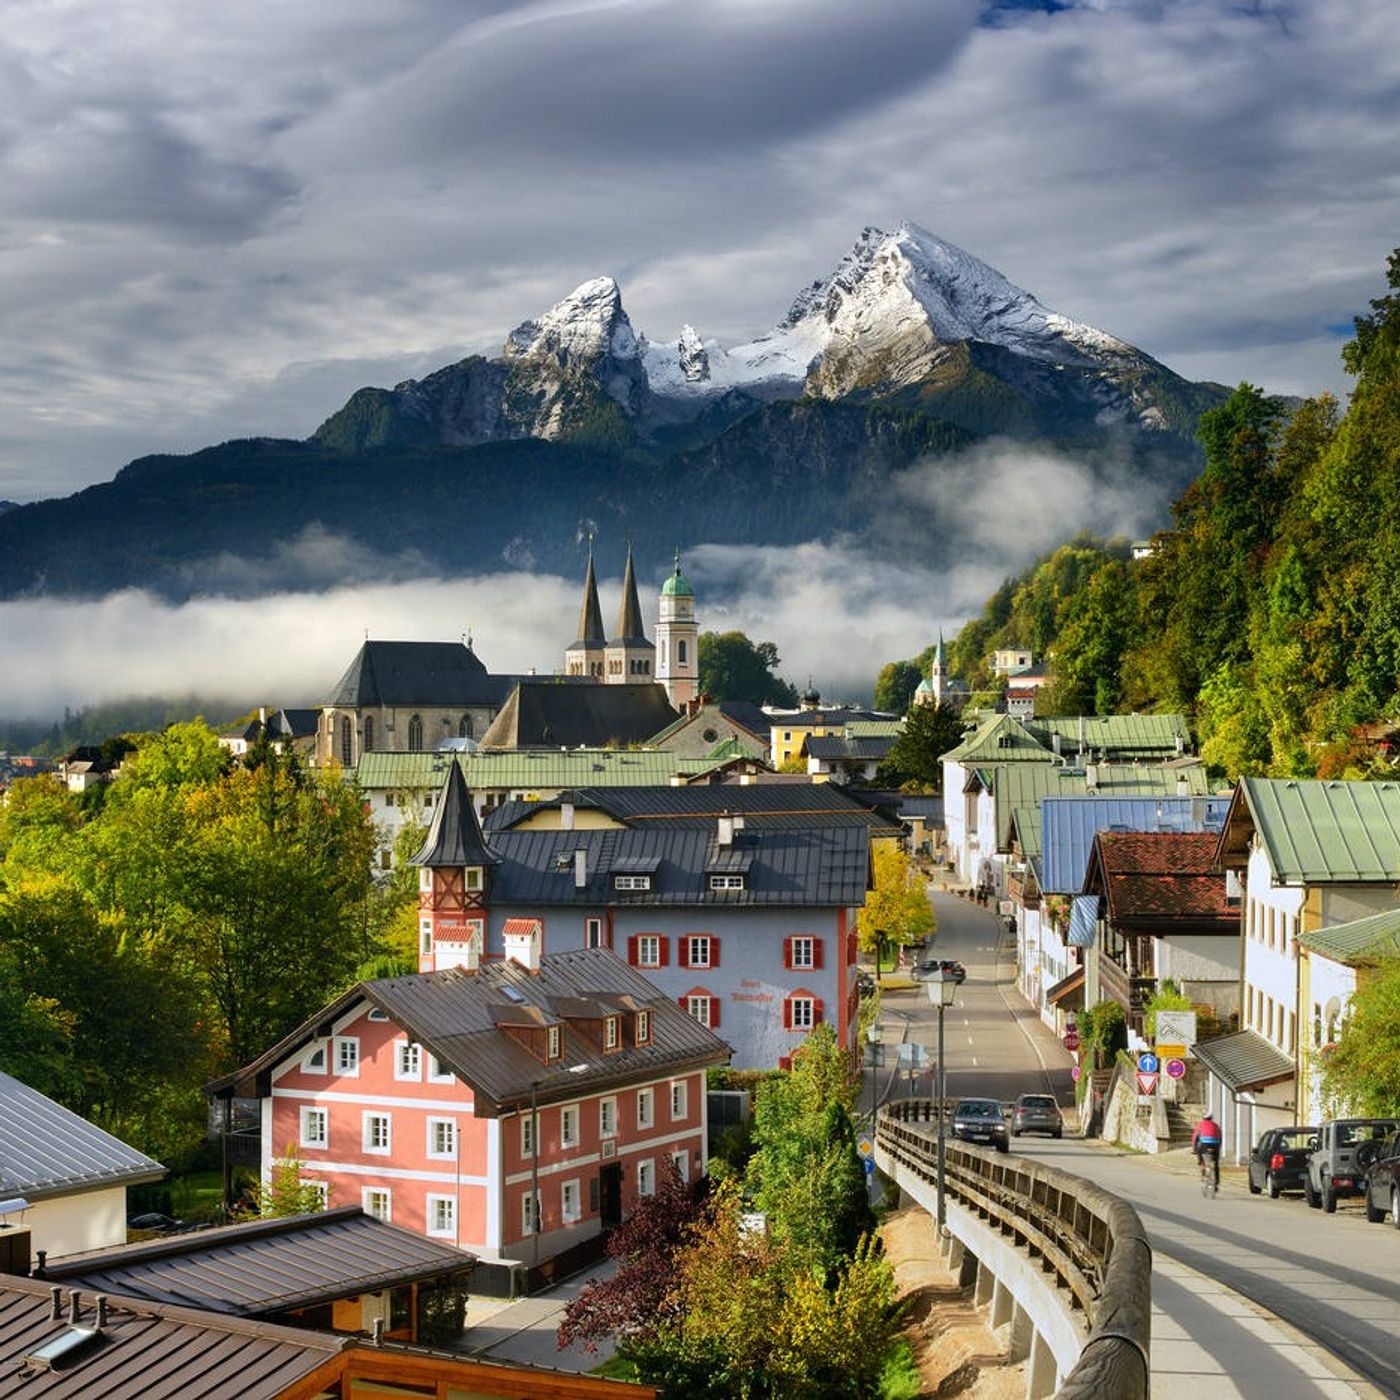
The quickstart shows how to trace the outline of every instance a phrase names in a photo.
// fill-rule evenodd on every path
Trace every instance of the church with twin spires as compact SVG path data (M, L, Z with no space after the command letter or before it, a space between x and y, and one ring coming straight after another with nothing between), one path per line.
M631 545L629 541L617 627L612 638L607 638L603 624L591 540L577 637L565 650L564 674L573 677L588 677L605 684L658 684L664 687L670 704L680 710L698 695L698 632L693 588L682 573L677 550L674 569L660 590L655 644L646 637L636 583Z

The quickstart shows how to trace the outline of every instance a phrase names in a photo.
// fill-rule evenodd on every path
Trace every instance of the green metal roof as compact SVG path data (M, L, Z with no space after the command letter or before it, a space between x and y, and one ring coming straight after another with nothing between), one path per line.
M903 720L897 719L887 720L852 720L845 727L845 731L848 736L854 738L889 737L898 737L903 728Z
M1019 720L1007 714L994 714L980 724L978 728L957 747L941 756L943 762L959 762L967 766L990 766L1009 763L1028 762L1047 765L1056 759L1052 751L1033 737Z
M460 763L470 789L523 789L666 784L673 776L699 774L716 765L712 758L683 759L671 752L651 750L576 749L570 750L530 750L467 754L439 753L370 753L363 755L355 772L363 788L437 789L455 758Z
M1400 957L1400 909L1386 911L1330 928L1299 934L1299 946L1340 962L1350 964Z
M1028 862L1038 860L1042 853L1042 815L1039 803L1014 808L1012 813L1013 835L1020 845L1022 856Z
M1077 749L1082 728L1086 748L1093 751L1130 750L1168 753L1177 752L1179 740L1184 747L1190 744L1189 730L1184 716L1177 714L1120 714L1122 715L1037 717L1026 721L1026 727L1034 736L1049 744L1054 733L1061 736L1062 750Z
M1266 850L1276 881L1287 884L1340 883L1386 883L1400 881L1400 783L1244 778L1240 788L1251 819Z

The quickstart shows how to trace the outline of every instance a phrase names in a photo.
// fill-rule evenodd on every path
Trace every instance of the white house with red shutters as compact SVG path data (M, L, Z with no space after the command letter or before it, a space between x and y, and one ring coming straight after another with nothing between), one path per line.
M731 1045L736 1068L784 1068L813 1026L830 1021L841 1043L851 1048L857 1019L856 916L870 882L870 828L865 822L804 826L798 818L779 826L748 830L733 814L606 828L500 830L483 837L459 766L449 770L427 839L413 860L420 868L420 970L477 969L508 957L533 967L564 950L612 948L687 1013Z
M705 1171L705 1070L728 1061L729 1048L608 948L560 953L533 967L511 959L357 984L240 1072L208 1086L211 1094L261 1099L262 1178L269 1181L276 1159L298 1155L304 1181L318 1184L330 1206L359 1205L368 1213L496 1261L537 1262L581 1242L628 1215L639 1198L652 1194L668 1162L687 1180Z

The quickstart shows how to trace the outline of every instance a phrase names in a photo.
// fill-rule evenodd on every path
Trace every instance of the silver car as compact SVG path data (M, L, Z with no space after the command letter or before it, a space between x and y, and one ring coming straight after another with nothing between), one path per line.
M1063 1134L1063 1117L1054 1097L1050 1095L1026 1093L1019 1096L1013 1107L1011 1125L1011 1136L1018 1137L1024 1133L1043 1133L1060 1139Z

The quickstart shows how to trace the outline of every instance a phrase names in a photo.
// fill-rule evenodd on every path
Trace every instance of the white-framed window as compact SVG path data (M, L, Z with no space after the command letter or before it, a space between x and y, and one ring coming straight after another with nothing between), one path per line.
M454 1238L456 1231L456 1199L451 1196L429 1194L426 1198L426 1232L428 1236Z
M645 1197L653 1195L655 1191L655 1179L654 1164L652 1159L645 1159L637 1163L637 1183L638 1195Z
M795 1030L802 1030L811 1029L815 1023L813 998L808 997L793 997L790 1002L790 1027Z
M429 1053L427 1078L430 1083L449 1084L454 1081L453 1073L442 1065L436 1055Z
M599 1131L601 1137L612 1137L616 1135L617 1129L617 1102L615 1097L606 1097L599 1100Z
M651 1035L651 1013L646 1010L638 1010L636 1014L636 1025L635 1029L636 1041L638 1045L649 1043Z
M809 936L794 936L791 941L791 965L793 969L813 969L815 965L815 940Z
M711 964L711 938L707 935L694 935L686 937L687 947L687 965L692 968L709 968Z
M711 1025L712 1009L712 998L708 995L697 995L687 995L686 1002L686 1008L689 1015L707 1028Z
M521 1205L522 1209L521 1224L522 1233L526 1235L532 1235L538 1232L540 1224L539 1194L527 1191L522 1198Z
M654 1090L650 1088L645 1088L637 1091L636 1105L637 1113L637 1123L639 1128L651 1128L654 1124Z
M604 946L604 938L603 933L604 925L601 917L589 917L584 920L584 947L589 948L595 948Z
M433 941L433 922L431 917L421 917L419 921L420 941L420 952L424 954L432 953Z
M301 1064L301 1069L306 1073L322 1075L327 1072L327 1044L322 1041L314 1044L304 1055Z
M391 1152L391 1117L387 1114L367 1111L363 1116L363 1150L367 1153L385 1155Z
M388 1188L378 1187L374 1188L365 1188L362 1193L362 1207L365 1213L381 1221L390 1222L392 1218L391 1193Z
M686 1150L671 1153L671 1161L682 1182L689 1182L689 1154Z
M419 885L420 891L429 892L433 889L433 870L429 867L425 866L420 868Z
M422 1048L419 1044L409 1041L397 1041L395 1047L394 1076L396 1080L419 1082L422 1077Z
M610 1051L618 1048L620 1041L619 1017L614 1016L607 1016L604 1023L604 1048Z
M710 874L709 879L709 888L713 891L721 891L742 890L746 887L743 873L725 873L723 874Z
M614 879L614 888L619 891L649 891L651 887L651 876L647 874L615 874Z
M577 1222L581 1217L581 1203L580 1184L576 1179L561 1183L561 1212L565 1224Z
M360 1057L360 1043L358 1037L348 1037L336 1036L334 1040L334 1063L336 1074L348 1077L358 1077Z
M317 1107L303 1107L300 1111L300 1146L311 1148L325 1148L328 1144L328 1113L326 1109Z
M560 1112L560 1138L562 1147L576 1147L579 1142L579 1109L577 1105L569 1105L562 1108Z
M525 1115L520 1119L521 1135L521 1155L526 1158L535 1156L534 1135L534 1119L532 1115Z
M323 1180L311 1178L302 1178L299 1183L301 1187L314 1193L318 1208L322 1210L326 1209L329 1203L329 1184Z
M562 1053L562 1027L555 1025L547 1027L547 1037L546 1058L551 1061L559 1058Z
M672 1081L670 1085L670 1115L672 1120L682 1119L687 1115L688 1107L688 1098L687 1085L685 1081Z
M482 887L482 867L465 867L465 888L469 891L479 891Z
M429 1117L426 1123L426 1148L428 1157L439 1160L455 1158L457 1147L457 1126L454 1119L449 1118Z
M650 968L656 968L660 966L660 935L649 934L639 935L637 940L638 966Z

